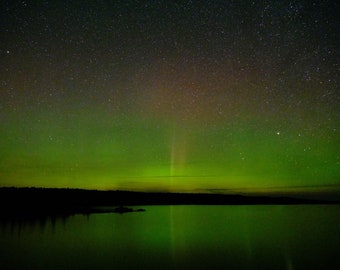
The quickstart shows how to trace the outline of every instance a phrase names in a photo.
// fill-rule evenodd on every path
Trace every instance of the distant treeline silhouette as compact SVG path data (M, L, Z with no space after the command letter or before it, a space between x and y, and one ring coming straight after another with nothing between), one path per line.
M265 204L320 204L339 203L334 202L315 200L300 199L285 197L248 196L236 195L194 193L150 193L146 192L114 191L86 190L82 189L54 188L26 188L4 187L0 189L0 210L1 216L41 214L55 214L70 215L76 213L80 213L87 214L95 212L102 212L105 210L98 210L98 206L110 206L127 205L131 206L144 205L242 205Z

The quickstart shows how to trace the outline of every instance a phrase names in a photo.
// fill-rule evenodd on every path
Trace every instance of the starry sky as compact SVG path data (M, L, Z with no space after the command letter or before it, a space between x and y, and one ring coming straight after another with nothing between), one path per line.
M330 193L340 195L340 96L338 87L339 69L338 1L304 1L300 0L252 1L160 1L38 1L2 1L0 8L0 186L27 186L158 191L237 193Z

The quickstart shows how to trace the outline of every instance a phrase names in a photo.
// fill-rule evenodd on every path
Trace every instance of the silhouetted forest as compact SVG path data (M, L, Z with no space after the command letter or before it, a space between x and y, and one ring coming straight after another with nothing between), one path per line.
M153 193L141 192L119 191L107 191L58 188L24 188L4 187L0 189L0 217L43 215L62 215L66 216L78 213L86 214L106 212L111 211L104 208L98 208L104 206L117 206L126 205L130 206L145 205L242 205L265 204L321 204L340 203L327 201L300 199L285 197L268 197L233 195L214 194L174 193Z

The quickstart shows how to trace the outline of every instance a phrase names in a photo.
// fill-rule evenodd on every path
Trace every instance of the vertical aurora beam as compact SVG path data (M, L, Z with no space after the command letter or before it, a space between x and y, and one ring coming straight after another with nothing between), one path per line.
M187 133L184 129L177 125L176 124L173 128L172 138L171 143L171 177L183 176L183 174L185 171L186 160L187 150Z

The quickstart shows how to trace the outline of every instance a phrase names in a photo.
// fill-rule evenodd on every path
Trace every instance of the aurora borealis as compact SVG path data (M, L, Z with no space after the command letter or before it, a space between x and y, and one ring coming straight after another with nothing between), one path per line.
M339 134L340 100L338 85L339 64L338 19L338 4L334 1L156 1L6 1L1 4L0 39L0 186L25 186L193 192L284 192L303 193L310 192L340 194L340 138Z

